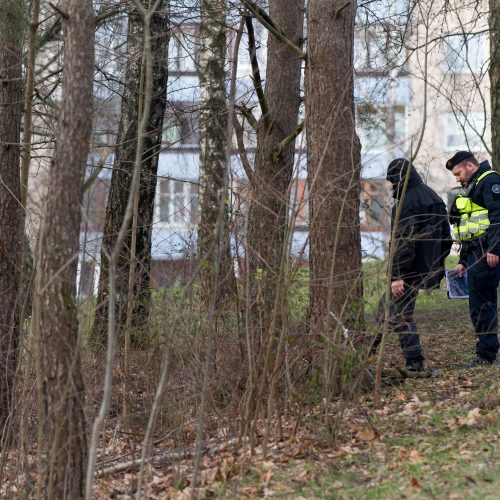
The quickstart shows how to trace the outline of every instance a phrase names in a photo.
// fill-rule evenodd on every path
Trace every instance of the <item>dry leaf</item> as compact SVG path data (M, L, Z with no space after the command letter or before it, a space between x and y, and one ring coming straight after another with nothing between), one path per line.
M477 423L480 417L480 409L478 408L474 408L467 413L469 414L465 417L462 417L458 419L458 423L461 425L473 425Z
M412 488L419 489L421 488L421 486L417 479L418 478L412 477L411 480L411 484Z
M497 422L498 418L496 414L488 414L483 417L485 422L490 425L493 424L494 424Z
M407 394L402 391L401 389L397 388L395 392L395 394L394 398L399 401L405 401L408 399Z
M371 427L365 426L357 429L356 434L356 438L360 441L370 441L376 438L375 433Z

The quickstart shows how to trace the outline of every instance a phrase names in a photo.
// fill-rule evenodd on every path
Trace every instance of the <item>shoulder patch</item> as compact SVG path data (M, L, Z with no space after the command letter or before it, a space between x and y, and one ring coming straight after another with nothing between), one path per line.
M492 193L493 192L495 194L500 194L500 184L496 183L491 186Z

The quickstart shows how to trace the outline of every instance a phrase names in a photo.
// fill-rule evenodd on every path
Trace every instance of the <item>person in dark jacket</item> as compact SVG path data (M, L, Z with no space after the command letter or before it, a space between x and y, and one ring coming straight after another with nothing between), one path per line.
M450 251L452 243L446 207L442 199L429 187L424 183L418 173L408 160L398 157L389 164L386 179L392 183L394 203L392 210L392 233L394 237L390 242L393 259L391 273L390 299L388 305L384 294L379 307L378 320L381 324L385 316L385 308L389 306L389 326L391 331L399 334L400 343L408 371L425 371L425 360L416 323L413 316L419 289L432 289L438 287L444 274L444 262ZM406 192L403 193L406 175L409 175ZM394 228L398 208L400 211L398 225Z
M456 267L457 272L462 275L467 271L469 294L469 306L470 316L478 338L476 345L476 358L465 366L471 367L496 363L497 355L499 348L497 306L497 288L500 277L499 257L500 253L500 175L491 169L490 164L486 161L479 164L471 151L460 151L447 161L446 168L451 171L457 181L467 190L455 200L450 210L450 220L454 225L454 235L461 243L459 263Z

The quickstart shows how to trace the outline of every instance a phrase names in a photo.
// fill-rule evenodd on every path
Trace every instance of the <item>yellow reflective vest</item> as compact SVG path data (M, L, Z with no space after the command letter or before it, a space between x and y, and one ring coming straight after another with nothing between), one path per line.
M456 198L454 205L460 217L453 227L453 238L461 241L465 241L485 234L490 225L487 209L473 202L472 199L465 195L461 195ZM478 177L474 185L475 188L487 175L497 173L493 170L488 170Z

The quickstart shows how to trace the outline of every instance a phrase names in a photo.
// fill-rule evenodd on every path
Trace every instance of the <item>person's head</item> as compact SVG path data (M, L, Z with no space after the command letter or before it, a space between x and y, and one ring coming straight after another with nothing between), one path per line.
M413 165L410 164L410 161L404 158L397 158L393 160L388 164L386 179L392 184L393 190L393 195L395 198L399 198L403 188L407 175L409 175L408 184L409 187L422 183L422 180Z
M409 161L403 158L398 158L391 161L387 169L386 180L390 182L395 187L404 183L405 178L410 164Z
M474 155L474 154L469 151L458 151L455 155L446 162L446 168L452 172L457 182L466 187L469 184L472 177L479 168L479 164Z

